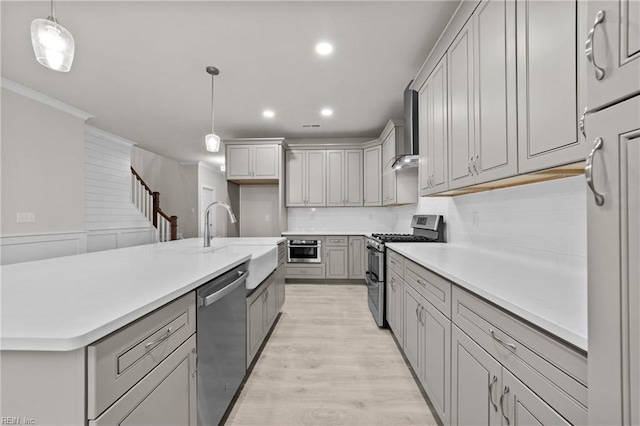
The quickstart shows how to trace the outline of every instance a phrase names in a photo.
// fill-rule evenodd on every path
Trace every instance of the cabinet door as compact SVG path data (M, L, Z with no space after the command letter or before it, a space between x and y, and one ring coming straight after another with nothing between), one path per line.
M345 150L345 169L344 173L345 179L344 185L345 197L345 206L363 206L363 151L356 149L354 150Z
M286 207L301 207L305 206L306 197L305 190L305 151L299 151L292 150L286 151L285 160L285 164L286 197Z
M349 279L365 279L365 259L364 261L365 254L364 237L350 236L349 239Z
M364 206L382 206L382 196L381 163L382 149L380 145L364 149Z
M306 159L305 163L306 169L306 177L305 181L306 185L306 205L309 207L321 207L326 205L325 196L325 170L325 157L326 151L322 150L310 150L306 152Z
M429 191L429 186L431 175L431 165L429 148L431 148L433 135L433 87L429 78L420 89L418 94L419 136L419 186L421 195L426 195Z
M348 278L348 266L347 262L348 256L348 247L328 247L326 254L326 279L344 279Z
M582 34L577 25L585 20L578 10L586 6L586 2L570 1L545 1L529 0L517 2L518 60L518 132L519 172L523 173L583 160L586 155L586 141L579 134L578 126L579 114L584 108L584 92L579 82L580 68L583 63L582 40L578 41L578 34Z
M196 336L192 335L189 339L173 352L147 375L95 420L89 421L91 426L114 425L140 426L147 425L190 425L195 426L197 422L196 375Z
M277 287L277 283L274 276L274 278L272 281L264 291L265 315L265 334L269 331L277 315L278 309Z
M422 374L420 378L424 388L438 415L444 424L450 424L450 411L451 403L450 399L451 371L451 321L442 314L432 305L425 300L422 318L424 329L424 337L425 345Z
M399 279L395 284L393 289L394 295L394 300L395 304L394 306L395 316L394 320L395 326L394 333L396 336L397 340L401 346L404 344L403 334L404 326L404 297L405 299L404 290L405 284L403 280Z
M395 136L396 130L393 129L382 144L383 156L383 192L385 196L383 201L383 205L390 205L396 203L396 174L395 170L391 169L391 165L392 165L396 155L395 144Z
M227 179L252 179L252 147L248 145L233 145L227 147L226 156L227 154L226 163L226 170Z
M502 366L476 343L463 332L454 325L452 329L451 380L451 425L501 425L501 413L499 409L499 400L502 382L501 378Z
M503 368L502 379L501 395L505 394L500 405L500 409L505 418L509 418L509 424L513 426L552 425L568 425L572 424L568 422L507 370Z
M260 294L257 298L250 303L247 309L247 365L249 365L255 356L263 340L265 333L265 311L264 295Z
M483 0L474 13L475 49L474 78L475 102L475 139L476 145L474 163L477 170L476 182L480 183L517 175L516 89L516 65L515 2L511 0Z
M424 299L411 287L406 285L404 293L404 319L403 336L404 342L403 346L406 357L413 368L416 375L420 376L422 367L422 362L421 355L423 352L421 347L423 340L423 328L419 320L419 316L421 308L421 301Z
M285 275L286 271L285 264L283 263L278 266L276 271L277 277L276 282L277 280L277 284L278 306L277 311L280 312L283 306L286 299L286 287L285 289L286 280Z
M385 288L385 314L386 320L391 330L398 340L398 336L396 332L396 326L395 319L396 321L395 305L396 307L395 300L396 294L394 290L394 286L396 285L396 281L392 275L388 273Z
M471 166L471 162L475 155L474 100L474 34L473 19L469 19L454 41L449 49L447 57L448 61L449 119L449 188L454 189L472 185L475 179Z
M626 97L633 93L640 93L640 0L618 0L604 1L588 1L587 21L589 29L593 28L596 17L600 11L604 12L604 19L596 28L593 33L593 58L597 66L602 68L604 75L599 81L596 76L596 69L592 63L587 65L587 76L588 108L592 109Z
M276 144L272 145L257 145L253 147L253 179L279 179L279 168L280 146Z
M447 153L448 141L447 116L448 112L447 107L447 60L444 56L434 70L430 78L430 83L433 88L431 93L432 97L432 117L431 121L432 129L432 134L428 141L430 158L429 157L431 175L429 189L430 194L444 191L448 188Z
M344 206L345 202L345 193L344 189L345 181L345 150L326 150L326 159L327 169L326 173L327 181L327 196L326 205L329 207L340 206Z
M593 175L595 189L605 196L603 206L596 205L593 194L587 190L587 217L589 344L588 376L589 380L589 424L640 424L640 418L640 277L639 263L640 255L640 230L639 226L640 208L640 97L635 97L587 117L586 125L588 140L592 142L598 138L602 138L602 147L593 156Z

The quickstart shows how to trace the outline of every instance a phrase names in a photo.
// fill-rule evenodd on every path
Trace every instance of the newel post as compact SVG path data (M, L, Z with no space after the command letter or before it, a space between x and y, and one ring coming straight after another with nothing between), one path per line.
M169 220L170 222L170 239L173 240L177 240L177 228L178 224L177 223L178 217L176 216L171 216Z
M158 221L157 217L158 213L160 210L160 193L158 192L152 192L153 202L153 223L154 227L158 228Z

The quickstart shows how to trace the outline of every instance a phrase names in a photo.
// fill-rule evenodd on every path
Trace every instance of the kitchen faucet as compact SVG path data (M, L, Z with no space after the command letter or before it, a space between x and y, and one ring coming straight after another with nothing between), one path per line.
M213 206L217 204L226 209L230 217L231 223L236 223L237 221L236 217L232 211L230 206L223 202L219 201L215 201L208 206L205 211L205 220L203 236L204 236L204 247L210 247L211 234L210 233L209 213Z

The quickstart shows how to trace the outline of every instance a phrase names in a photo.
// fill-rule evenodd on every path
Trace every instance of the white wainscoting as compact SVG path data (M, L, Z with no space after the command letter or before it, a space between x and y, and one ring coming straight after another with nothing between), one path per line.
M0 264L3 265L44 259L86 253L87 251L87 233L80 231L76 232L54 233L34 235L6 236L0 237Z
M114 229L88 231L87 236L87 252L93 252L133 246L154 243L158 241L157 231L153 226L146 228Z

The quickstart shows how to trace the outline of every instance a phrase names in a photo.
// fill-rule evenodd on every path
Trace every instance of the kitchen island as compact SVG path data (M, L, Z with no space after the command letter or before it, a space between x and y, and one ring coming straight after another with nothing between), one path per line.
M91 369L91 354L88 348L93 344L97 347L125 331L135 340L127 351L113 354L111 361L116 361L116 376L108 387L129 380L127 376L153 375L162 360L174 356L176 364L185 368L185 377L195 377L195 333L195 310L195 289L216 277L250 260L256 252L261 259L271 257L272 268L263 267L253 275L270 276L277 265L277 246L284 238L213 239L211 248L202 248L202 239L182 240L4 266L0 271L2 275L1 327L0 346L2 350L2 416L33 419L38 424L91 424L99 413L90 395L98 378L99 367ZM182 383L185 387L185 395L195 401L189 393L190 383ZM135 386L124 390L128 393L145 391ZM195 417L189 412L188 419L195 424Z

